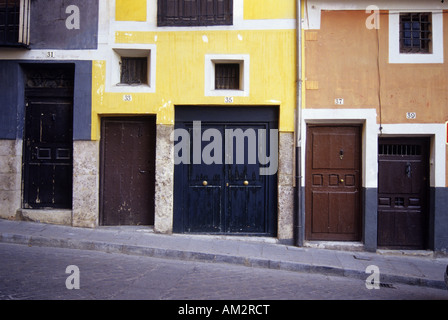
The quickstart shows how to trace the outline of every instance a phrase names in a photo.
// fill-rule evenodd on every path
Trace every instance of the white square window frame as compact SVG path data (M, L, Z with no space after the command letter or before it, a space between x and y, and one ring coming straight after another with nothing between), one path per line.
M227 54L209 54L205 56L205 96L214 96L218 97L223 96L249 96L249 86L250 55L246 54L229 55ZM240 65L240 89L238 90L215 89L215 65L219 63L231 63Z
M410 64L427 63L444 63L443 36L443 10L427 10L421 9L419 10L407 10L403 11L393 10L389 10L389 63L406 63ZM400 13L407 13L409 12L430 12L432 15L432 53L428 53L424 54L420 53L400 53Z
M143 46L114 46L111 51L106 67L106 92L138 93L154 93L156 89L156 45L145 45ZM147 69L148 82L144 84L120 84L121 74L121 57L147 57L148 60L147 65L148 71Z

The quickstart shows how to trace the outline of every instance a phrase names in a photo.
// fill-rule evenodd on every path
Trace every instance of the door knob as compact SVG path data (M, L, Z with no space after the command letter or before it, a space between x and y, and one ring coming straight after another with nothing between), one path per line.
M340 179L340 182L343 183L344 181L344 179Z
M245 186L249 185L249 183L246 179L243 183Z
M203 181L202 185L203 183L203 186L207 186L208 184L208 182L207 181Z

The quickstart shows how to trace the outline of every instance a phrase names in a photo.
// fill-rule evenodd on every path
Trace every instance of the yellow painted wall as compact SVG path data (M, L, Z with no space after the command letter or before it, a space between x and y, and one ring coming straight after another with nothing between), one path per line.
M157 124L174 124L174 105L224 105L228 106L249 105L280 105L280 130L286 132L294 132L294 112L296 104L295 45L295 30L287 30L249 31L210 31L116 32L116 43L139 44L155 44L157 49L156 66L156 93L132 93L133 101L123 102L123 93L105 93L106 61L93 61L92 139L99 139L100 114L157 114ZM234 97L234 104L224 104L224 97L205 97L205 54L250 54L250 92L248 97Z
M322 11L321 22L321 30L306 30L306 79L317 84L318 89L306 89L306 108L377 108L377 114L380 114L379 106L381 101L382 123L443 123L448 120L448 63L440 64L389 64L388 59L388 16L386 12L381 13L380 30L370 30L365 27L365 21L368 15L363 11ZM417 119L413 120L406 119L406 112L417 112ZM335 98L344 98L344 106L336 106L334 102ZM448 16L444 14L444 26L448 25ZM445 61L448 61L448 50L445 50ZM445 32L445 42L448 43L448 33Z
M244 0L244 19L248 20L255 19L295 19L296 15L296 0Z
M115 0L116 5L115 16L115 21L146 21L147 15L147 0Z

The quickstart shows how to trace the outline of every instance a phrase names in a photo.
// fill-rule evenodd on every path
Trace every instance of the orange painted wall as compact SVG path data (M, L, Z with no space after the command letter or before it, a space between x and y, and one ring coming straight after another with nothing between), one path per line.
M365 27L365 21L369 15L362 11L321 11L321 30L306 30L305 35L305 64L306 80L314 84L312 89L306 89L306 108L377 108L378 122L380 114L382 123L443 123L448 120L448 12L444 12L444 64L388 64L388 12L381 12L379 30L370 30ZM417 112L417 119L413 120L406 119L406 112ZM335 106L335 98L344 98L344 106Z

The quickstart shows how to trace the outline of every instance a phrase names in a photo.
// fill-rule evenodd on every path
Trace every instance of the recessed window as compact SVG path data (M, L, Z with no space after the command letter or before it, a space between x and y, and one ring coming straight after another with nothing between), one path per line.
M121 57L121 67L120 84L134 85L143 84L148 84L148 57Z
M230 55L225 54L221 55L205 55L205 96L224 96L228 97L233 96L249 96L249 74L250 58L248 54L236 55Z
M240 90L240 63L216 63L215 66L215 89L220 90Z
M432 53L432 32L431 13L400 13L400 53Z
M413 64L424 63L444 63L444 37L443 18L444 14L442 10L432 10L429 12L423 12L415 10L389 10L389 63L409 63Z
M156 68L156 45L133 45L131 48L126 45L117 45L110 53L106 67L106 92L124 92L128 93L137 92L151 93L155 92Z

